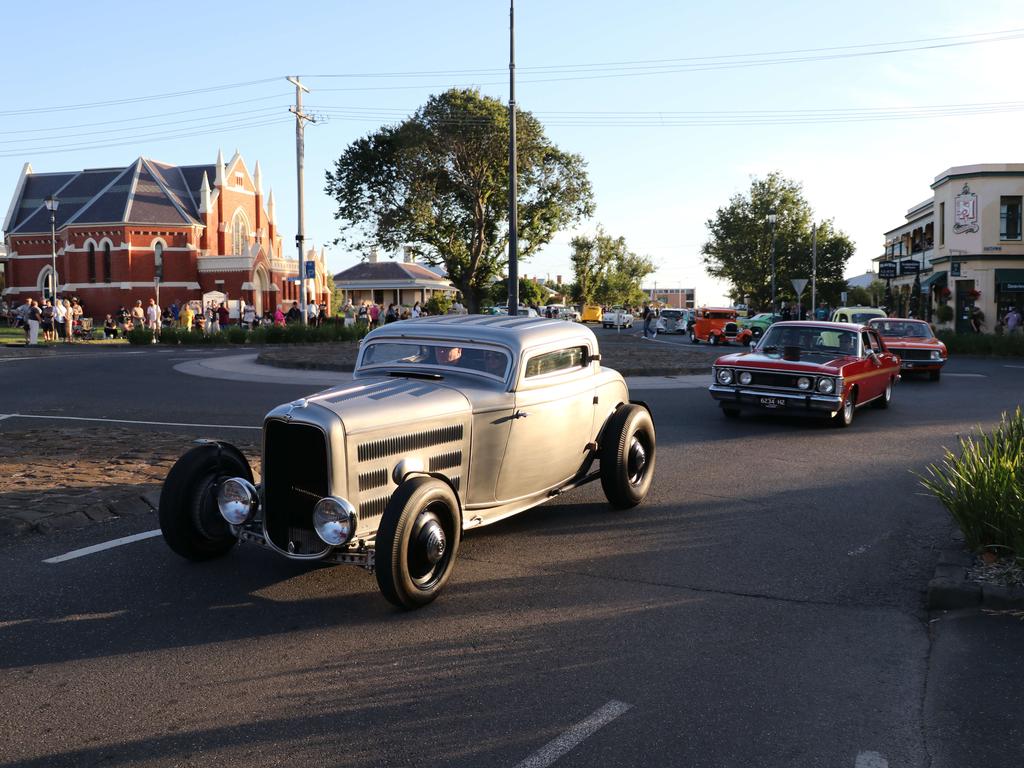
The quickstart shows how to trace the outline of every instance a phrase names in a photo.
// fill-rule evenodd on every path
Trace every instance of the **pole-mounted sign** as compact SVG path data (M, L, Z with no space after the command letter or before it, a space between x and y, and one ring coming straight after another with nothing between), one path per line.
M891 279L897 276L897 261L880 261L879 266L878 277L881 279Z

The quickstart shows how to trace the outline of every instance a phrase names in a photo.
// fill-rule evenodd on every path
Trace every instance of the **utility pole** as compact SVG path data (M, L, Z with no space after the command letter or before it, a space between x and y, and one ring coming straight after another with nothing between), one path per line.
M812 291L810 312L810 316L813 320L817 308L816 293L816 273L817 251L816 224L812 224L812 272L811 283Z
M517 163L516 138L515 67L514 22L514 0L510 0L510 61L509 65L510 77L509 121L510 130L509 135L509 242L508 287L508 315L515 318L518 314L519 299L518 282L517 204Z
M302 111L302 92L309 92L308 88L301 84L298 76L293 77L289 76L286 80L296 86L296 100L295 107L290 109L296 116L297 193L298 227L296 238L296 244L298 252L298 283L303 325L308 324L305 272L304 231L304 199L303 195L304 179L304 123L307 121L315 123L315 119Z

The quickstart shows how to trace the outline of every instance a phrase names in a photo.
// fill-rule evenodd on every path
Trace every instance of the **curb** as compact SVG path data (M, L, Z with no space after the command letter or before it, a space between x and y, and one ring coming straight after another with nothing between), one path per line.
M995 609L1024 608L1024 587L989 584L968 581L967 576L968 570L975 562L972 554L962 549L948 549L942 551L933 577L929 582L927 592L927 608L934 610L948 610L977 607Z

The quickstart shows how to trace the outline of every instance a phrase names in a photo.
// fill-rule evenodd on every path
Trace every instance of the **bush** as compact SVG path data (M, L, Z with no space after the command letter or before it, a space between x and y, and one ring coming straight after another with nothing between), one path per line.
M966 543L973 551L985 548L1009 550L1020 560L1024 559L1024 414L1019 406L1009 419L1005 413L996 429L990 436L979 430L977 436L960 437L960 455L947 449L942 463L927 466L927 475L918 475L922 485L944 505L964 533Z
M245 328L238 326L230 326L226 332L227 341L232 344L245 344L248 337L248 333Z
M161 344L176 345L180 343L179 335L181 334L181 330L177 328L165 328L161 330L158 340Z
M127 333L127 339L129 343L134 345L151 344L153 340L153 334L151 330L146 328L134 328Z
M436 315L447 314L453 304L452 298L445 294L434 294L425 304L426 311L431 315Z
M937 322L946 323L953 321L954 313L953 307L947 304L942 304L937 307L935 314Z
M992 334L959 334L943 329L936 334L939 339L945 343L950 354L976 355L1015 356L1024 356L1024 334L1019 333L998 335Z

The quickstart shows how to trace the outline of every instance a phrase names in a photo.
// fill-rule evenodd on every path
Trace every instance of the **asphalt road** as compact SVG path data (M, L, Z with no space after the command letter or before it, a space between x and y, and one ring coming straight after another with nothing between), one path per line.
M862 409L848 431L779 417L724 419L700 389L636 391L654 411L659 443L656 480L647 503L628 513L609 512L597 483L464 538L454 577L438 602L416 613L396 612L379 596L373 576L352 568L300 566L248 545L215 562L195 566L170 553L158 536L54 565L42 561L73 549L152 529L156 521L131 518L70 533L0 541L0 765L267 765L638 766L1019 766L1024 749L1021 680L1024 622L1012 615L927 615L922 593L953 528L936 502L920 494L913 474L977 423L989 426L1022 399L1024 368L1011 361L960 360L951 362L941 383L907 379L896 388L891 410ZM207 354L154 349L138 356L116 351L87 357L0 361L5 387L0 412L209 425L178 429L208 436L238 434L215 425L255 426L270 407L308 392L309 387L193 378L172 370L174 363ZM0 438L30 424L18 417L0 420Z

